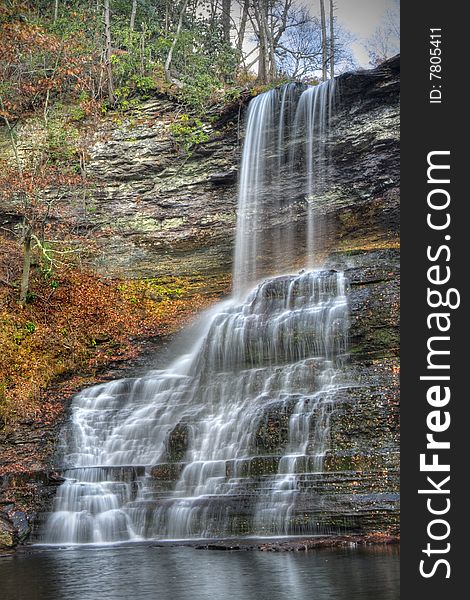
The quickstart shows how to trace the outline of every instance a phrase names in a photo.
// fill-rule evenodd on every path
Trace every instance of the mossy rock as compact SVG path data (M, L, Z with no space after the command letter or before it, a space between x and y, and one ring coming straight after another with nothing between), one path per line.
M265 414L258 426L255 437L256 450L262 454L279 454L286 445L288 441L289 431L289 419L294 405L287 405L282 403L270 408Z
M10 520L8 520L1 515L0 516L0 550L5 549L10 549L16 546L18 540L17 539L16 532L14 527Z
M167 439L166 448L169 462L181 462L185 456L188 448L190 433L190 429L188 425L184 423L179 423L170 433Z
M165 463L153 466L150 473L152 477L156 480L167 481L174 481L178 480L184 467L184 463Z

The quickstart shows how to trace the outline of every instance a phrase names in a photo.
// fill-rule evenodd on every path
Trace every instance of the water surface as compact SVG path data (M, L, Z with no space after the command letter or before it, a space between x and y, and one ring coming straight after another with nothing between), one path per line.
M399 600L399 564L397 548L375 548L360 550L323 550L312 552L267 553L258 551L230 551L202 550L186 547L135 546L84 547L34 550L30 553L0 558L0 598L4 600L233 600Z

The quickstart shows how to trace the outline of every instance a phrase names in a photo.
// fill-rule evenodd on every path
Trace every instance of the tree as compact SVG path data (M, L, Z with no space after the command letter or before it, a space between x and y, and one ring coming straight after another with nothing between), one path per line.
M231 42L231 0L222 0L222 18L223 38L225 43L229 45Z
M134 31L136 14L137 10L137 0L132 0L132 5L130 21L129 28L132 33Z
M179 13L179 17L177 26L175 34L172 42L165 62L164 69L167 81L171 82L175 82L171 76L170 68L172 63L173 55L176 45L182 29L183 21L188 3L188 0L183 0L181 8Z
M29 287L29 283L31 260L31 247L32 227L27 216L27 195L24 193L23 212L22 234L20 242L23 248L23 260L19 300L21 304L25 304ZM17 181L20 186L24 185L23 165L19 155L14 131L9 119L9 114L5 107L5 103L1 95L0 102L1 115L6 126L16 163L17 172L12 179Z
M321 27L319 19L315 17L310 17L305 11L295 16L299 23L297 26L288 28L279 45L277 52L278 61L280 72L285 75L294 79L314 79L322 68L322 44Z
M105 48L104 52L105 58L105 64L107 72L108 84L108 96L110 105L114 105L115 100L112 65L112 46L111 31L110 8L110 0L104 0L104 13L105 35Z
M62 173L52 163L56 160L49 148L50 132L48 110L51 99L60 98L67 94L71 95L81 89L83 83L81 65L74 54L76 48L67 45L55 35L49 34L41 27L13 13L12 18L0 24L0 70L2 83L0 87L0 117L6 128L14 161L8 161L0 170L0 195L12 201L20 226L11 232L20 242L23 253L19 300L21 304L25 303L28 295L32 253L35 247L47 252L42 242L51 206L45 192L46 188L77 180L76 175ZM17 143L17 129L23 118L39 113L42 118L44 138L42 143L38 140L29 154L21 151Z
M381 25L377 27L367 44L367 49L371 66L376 66L388 58L399 52L400 26L399 4L398 0L394 0L393 6L386 11Z
M324 74L324 50L321 19L316 16L311 16L308 10L303 7L290 13L286 29L280 41L276 52L279 71L285 76L306 81L321 79ZM352 35L334 22L334 43L329 42L328 47L331 55L327 56L326 71L331 76L338 72L356 67L354 61L351 50Z
M250 5L251 11L249 15L258 44L258 80L262 83L268 83L274 79L277 73L276 55L279 44L287 26L293 3L293 0L259 0L259 2L254 2Z
M324 0L320 0L321 37L322 49L322 80L326 82L328 70L328 42L327 35L326 20L325 7Z
M264 0L261 0L253 4L253 12L254 20L256 24L255 31L258 41L259 52L258 55L258 78L260 82L267 83L268 79L269 63L269 51L267 30L268 26L268 21L267 6L268 2Z
M8 230L11 235L16 236L22 247L22 262L20 282L19 301L23 306L27 301L28 297L33 256L33 252L37 253L46 271L62 263L63 255L72 254L73 250L60 248L66 239L53 238L48 237L49 229L49 220L60 221L62 212L57 203L60 196L49 194L50 188L63 189L79 183L79 176L62 172L59 168L49 166L47 154L44 154L30 164L12 169L4 164L0 176L0 197L8 201L9 205L16 207L16 215L20 220L19 227ZM61 235L69 236L70 232L65 228Z
M238 33L237 46L237 53L239 60L243 61L244 57L243 50L243 46L245 38L246 27L248 19L249 11L250 0L242 0L242 10L239 29Z
M335 39L334 16L334 1L330 0L330 12L329 19L330 29L329 52L330 77L332 79L334 78L335 70Z

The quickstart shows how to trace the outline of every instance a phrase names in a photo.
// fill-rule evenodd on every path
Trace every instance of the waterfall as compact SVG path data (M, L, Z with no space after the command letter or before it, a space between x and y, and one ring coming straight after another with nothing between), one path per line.
M64 483L59 487L41 539L46 543L100 543L161 538L211 537L233 535L276 535L317 532L317 518L304 509L310 483L321 473L324 454L328 449L329 418L339 391L345 384L342 366L347 354L348 319L347 282L341 272L310 269L314 263L316 222L313 198L328 175L328 140L336 93L333 80L312 88L292 83L257 96L249 105L241 166L232 298L202 316L200 336L188 354L177 358L169 367L140 378L119 380L84 390L73 399L71 423L64 444ZM286 197L286 187L297 190L297 198Z
M334 111L338 93L335 79L313 87L292 83L263 94L253 100L249 106L244 147L241 161L233 282L234 295L240 297L263 277L291 271L297 266L312 267L315 261L318 218L313 200L313 192L321 193L329 174L329 124ZM307 222L304 239L300 239L296 232L300 220L302 226ZM303 200L303 206L289 198L294 190ZM304 247L305 253L299 253L299 247Z

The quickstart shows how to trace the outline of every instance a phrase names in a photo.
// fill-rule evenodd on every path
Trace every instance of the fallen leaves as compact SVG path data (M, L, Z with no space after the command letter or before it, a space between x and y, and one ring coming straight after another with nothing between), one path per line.
M62 413L67 390L62 397L51 399L48 391L59 382L72 380L76 377L94 377L112 363L121 362L134 358L139 352L139 341L150 337L169 335L181 329L196 313L210 305L217 298L202 290L202 283L175 277L127 281L106 279L72 266L54 272L54 285L51 289L51 280L36 270L31 281L32 300L23 307L17 304L15 287L0 285L0 423L14 428L19 421L32 417L36 424L51 425ZM11 240L7 243L10 250L2 259L11 259L15 244Z

